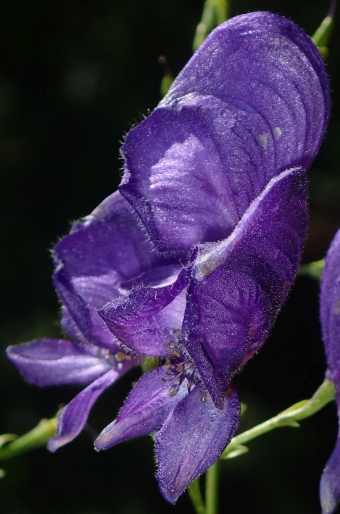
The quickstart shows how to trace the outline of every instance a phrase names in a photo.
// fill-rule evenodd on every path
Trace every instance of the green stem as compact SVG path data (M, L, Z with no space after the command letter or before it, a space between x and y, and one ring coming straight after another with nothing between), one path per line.
M330 38L333 25L333 20L336 6L336 2L337 1L333 0L328 14L324 19L314 34L313 33L312 39L316 46L321 47L326 47L328 43Z
M320 259L322 260L312 262L310 263L301 265L298 272L299 275L306 275L318 280L320 280L323 272L325 261L324 259Z
M206 514L217 514L218 510L218 495L219 473L219 465L220 463L218 459L206 472Z
M0 460L4 460L12 458L20 454L41 446L44 446L50 438L54 436L56 431L57 417L50 419L42 419L37 426L27 433L0 448Z
M233 438L221 457L223 459L228 458L233 451L235 455L243 453L242 449L242 445L247 442L276 428L287 426L294 427L299 427L298 421L307 418L311 416L323 408L327 404L335 398L335 388L333 383L326 378L311 399L302 401L296 404L272 418Z
M218 25L227 19L228 19L229 4L229 0L206 0L204 4L201 21L197 26L193 44L193 50L196 51L206 38L209 33Z
M202 497L200 487L200 481L199 477L192 482L188 488L188 493L190 497L192 503L195 510L196 514L206 514L205 509L204 503Z

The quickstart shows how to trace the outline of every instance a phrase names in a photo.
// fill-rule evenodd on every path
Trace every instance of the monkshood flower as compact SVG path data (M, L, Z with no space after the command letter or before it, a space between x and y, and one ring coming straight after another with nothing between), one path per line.
M78 221L73 227L70 234L59 241L53 251L55 270L53 279L54 285L62 301L63 316L61 324L72 340L43 339L7 348L7 355L23 375L27 381L38 386L45 386L69 384L87 385L61 412L58 419L57 436L49 441L49 447L52 451L69 442L77 436L86 423L91 407L102 392L133 366L139 364L140 360L123 353L115 337L111 334L96 311L108 301L123 295L125 290L131 288L133 277L142 277L143 283L156 283L162 273L162 259L157 256L138 223L132 209L118 191L108 198L89 216L83 221Z
M336 394L336 399L338 407L338 415L340 420L340 231L338 231L331 245L327 255L321 285L320 308L322 331L328 365L327 378L335 384ZM320 495L323 514L329 514L333 513L340 499L340 430L337 442L334 450L325 468L321 479L320 490Z
M155 285L142 281L98 311L123 351L160 357L161 366L143 376L132 390L115 421L105 428L95 443L96 449L105 449L127 439L155 432L159 484L163 496L173 503L190 483L217 460L237 428L240 408L236 393L231 384L233 376L265 342L297 272L307 227L306 186L306 170L317 152L327 124L329 111L329 87L324 65L318 51L308 36L291 21L270 13L253 13L237 17L221 25L210 35L175 81L164 99L148 118L129 132L122 148L125 171L119 191L137 213L157 252L173 262Z

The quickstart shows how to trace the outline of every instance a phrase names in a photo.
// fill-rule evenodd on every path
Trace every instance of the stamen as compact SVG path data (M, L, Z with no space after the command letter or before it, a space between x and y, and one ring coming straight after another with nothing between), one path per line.
M226 396L229 397L233 394L233 391L231 387L228 387L227 391L226 392Z
M184 362L180 362L177 367L178 374L179 373L183 373L185 371L185 367Z
M130 361L132 358L132 356L127 354L123 352L118 352L115 354L115 358L117 362L118 363L122 362L126 360Z
M169 376L168 379L162 377L162 381L167 382L167 381L172 382L172 386L168 390L170 396L175 396L177 393L183 381L186 380L188 392L189 394L197 385L202 393L201 401L204 402L207 400L206 391L204 386L197 375L197 371L193 362L185 347L179 339L178 342L170 341L166 346L170 351L165 358L164 366ZM180 335L180 331L176 329L172 331L176 337Z

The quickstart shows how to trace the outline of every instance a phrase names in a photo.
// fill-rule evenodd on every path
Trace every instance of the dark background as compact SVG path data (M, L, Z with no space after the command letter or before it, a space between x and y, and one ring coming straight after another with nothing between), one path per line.
M0 433L12 432L21 434L35 426L41 417L53 417L59 404L68 402L78 390L70 388L40 389L26 384L4 356L5 346L43 336L58 337L58 302L52 287L49 250L59 237L67 233L72 221L88 213L117 187L120 178L119 145L124 133L160 101L159 87L163 72L157 61L160 55L166 56L175 76L190 58L192 39L201 15L202 0L112 0L64 1L2 0L0 10L0 215L1 222L0 307ZM141 514L193 512L185 493L174 507L165 503L158 492L151 438L128 442L101 454L92 450L92 435L85 432L72 443L53 454L41 449L0 465L7 471L6 478L0 480L0 511L9 514L58 514ZM337 429L335 405L331 405L311 419L304 421L299 429L281 429L250 443L250 453L237 459L223 463L221 482L221 512L261 514L317 514L320 510L318 502L318 484L323 467L333 447ZM250 427L313 393L323 380L325 363L318 318L318 283L308 278L298 278L271 336L261 352L235 380L242 401L249 405L240 429ZM310 172L311 198L311 224L304 257L305 262L323 257L334 233L340 225L339 62L339 31L337 21L327 61L333 93L332 117L323 147ZM327 11L329 2L318 0L233 0L231 15L257 10L271 10L291 18L312 35ZM112 420L133 379L133 373L104 394L93 410L90 423L97 431Z

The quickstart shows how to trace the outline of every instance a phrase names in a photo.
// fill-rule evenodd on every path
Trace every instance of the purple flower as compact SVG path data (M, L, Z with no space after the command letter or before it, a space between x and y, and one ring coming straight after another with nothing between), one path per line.
M340 231L338 231L331 245L327 254L321 285L320 308L322 331L328 365L327 378L335 384L336 394L336 399L338 407L338 415L340 420ZM325 468L321 479L320 490L320 495L323 514L329 514L333 513L340 499L340 430L337 442L334 450Z
M299 264L307 226L306 187L306 170L317 152L327 124L329 109L329 87L324 65L318 51L308 36L290 21L271 13L254 13L234 18L218 27L200 48L174 82L166 97L147 119L128 133L122 149L125 165L120 191L137 213L155 248L169 264L164 266L164 273L154 285L142 280L126 294L121 294L98 311L123 350L160 357L163 365L142 377L129 395L116 420L104 429L95 443L97 449L104 449L133 437L155 432L159 486L165 498L173 503L190 483L217 460L237 428L239 416L239 403L231 382L233 376L264 343L293 281Z
M91 407L100 393L139 360L130 356L150 355L161 358L161 366L143 376L128 397L116 420L105 429L96 441L96 448L103 449L130 438L155 432L159 484L165 498L173 503L190 483L217 460L237 428L240 408L237 395L231 384L232 377L265 342L296 273L305 237L307 220L305 171L317 152L327 123L329 108L329 87L324 65L317 49L303 31L284 18L268 13L256 13L234 18L213 32L175 81L168 94L153 113L127 135L122 151L125 163L121 190L109 197L84 221L76 223L70 234L56 244L54 284L63 302L62 325L74 342L45 339L9 348L7 354L29 382L42 386L69 383L88 386L63 409L59 419L58 436L49 442L52 450L73 439L84 426Z
M55 266L53 283L62 301L62 327L69 335L72 341L66 340L44 339L10 347L6 351L9 358L29 382L38 386L77 384L87 386L62 410L58 420L57 436L49 441L49 447L52 451L74 439L84 427L92 405L103 391L133 366L139 364L140 360L123 353L116 338L111 334L98 314L97 309L110 300L126 295L128 290L134 285L133 277L138 277L146 283L156 281L162 270L163 259L157 256L138 223L132 209L118 191L108 198L88 217L74 225L70 234L62 239L54 248L53 255Z

